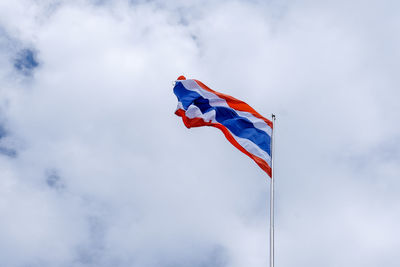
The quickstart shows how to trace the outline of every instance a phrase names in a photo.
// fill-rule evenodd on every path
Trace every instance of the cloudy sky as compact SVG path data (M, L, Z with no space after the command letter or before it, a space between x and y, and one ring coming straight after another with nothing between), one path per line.
M257 165L227 142L218 130L211 128L186 129L180 119L174 115L177 101L172 92L172 83L179 75L199 79L212 88L244 100L265 116L276 113L276 266L345 267L399 266L400 228L400 74L400 4L396 1L314 1L308 0L228 1L28 0L1 0L0 8L0 266L11 267L110 267L260 267L268 264L268 219L269 179Z

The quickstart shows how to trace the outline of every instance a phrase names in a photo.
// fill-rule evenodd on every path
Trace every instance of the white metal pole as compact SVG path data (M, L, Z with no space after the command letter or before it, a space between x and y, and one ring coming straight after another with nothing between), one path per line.
M271 171L270 192L270 267L274 267L274 142L275 122L276 118L274 114L272 114L272 118L273 126L271 140Z

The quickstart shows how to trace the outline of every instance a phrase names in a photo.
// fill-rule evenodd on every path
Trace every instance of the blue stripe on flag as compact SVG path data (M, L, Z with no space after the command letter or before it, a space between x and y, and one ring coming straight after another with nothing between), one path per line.
M174 87L174 93L182 104L184 109L187 110L188 107L192 104L194 100L200 97L202 97L196 92L188 90L183 86L182 82L179 82L177 81Z
M185 111L192 103L199 108L203 114L212 110L216 110L216 120L220 123L226 127L235 135L239 137L248 139L254 143L259 147L270 155L271 155L270 148L271 137L265 132L255 127L253 123L246 118L240 116L236 113L234 109L220 106L214 107L209 104L209 100L203 97L196 92L186 89L181 82L177 82L174 88L174 92L178 99L182 104Z

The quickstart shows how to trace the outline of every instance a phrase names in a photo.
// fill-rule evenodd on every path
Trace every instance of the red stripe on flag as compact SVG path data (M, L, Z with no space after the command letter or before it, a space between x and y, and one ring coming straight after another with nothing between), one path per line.
M205 121L201 118L188 118L186 115L184 110L180 109L179 109L177 110L176 110L175 114L181 117L182 117L183 122L187 128L206 126L216 127L216 128L220 129L231 144L233 145L242 152L254 160L258 166L262 169L271 177L271 168L266 161L250 153L241 146L234 138L227 128L221 124L217 123L207 122Z
M226 100L227 104L233 109L241 111L249 112L250 113L254 116L266 122L271 128L272 130L273 126L273 123L269 120L265 118L262 116L246 103L231 96L217 92L211 89L204 84L200 81L196 80L194 80L203 89L215 94L219 97L225 100Z

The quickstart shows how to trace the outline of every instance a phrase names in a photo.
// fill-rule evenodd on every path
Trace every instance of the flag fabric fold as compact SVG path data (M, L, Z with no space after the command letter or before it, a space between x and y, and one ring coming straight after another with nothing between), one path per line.
M198 80L190 79L180 76L176 82L173 90L178 99L178 105L175 114L182 117L183 122L187 128L206 126L211 126L220 129L231 144L251 158L271 177L271 138L273 126L273 122L265 118L258 113L246 103L230 96L215 91L209 88Z

